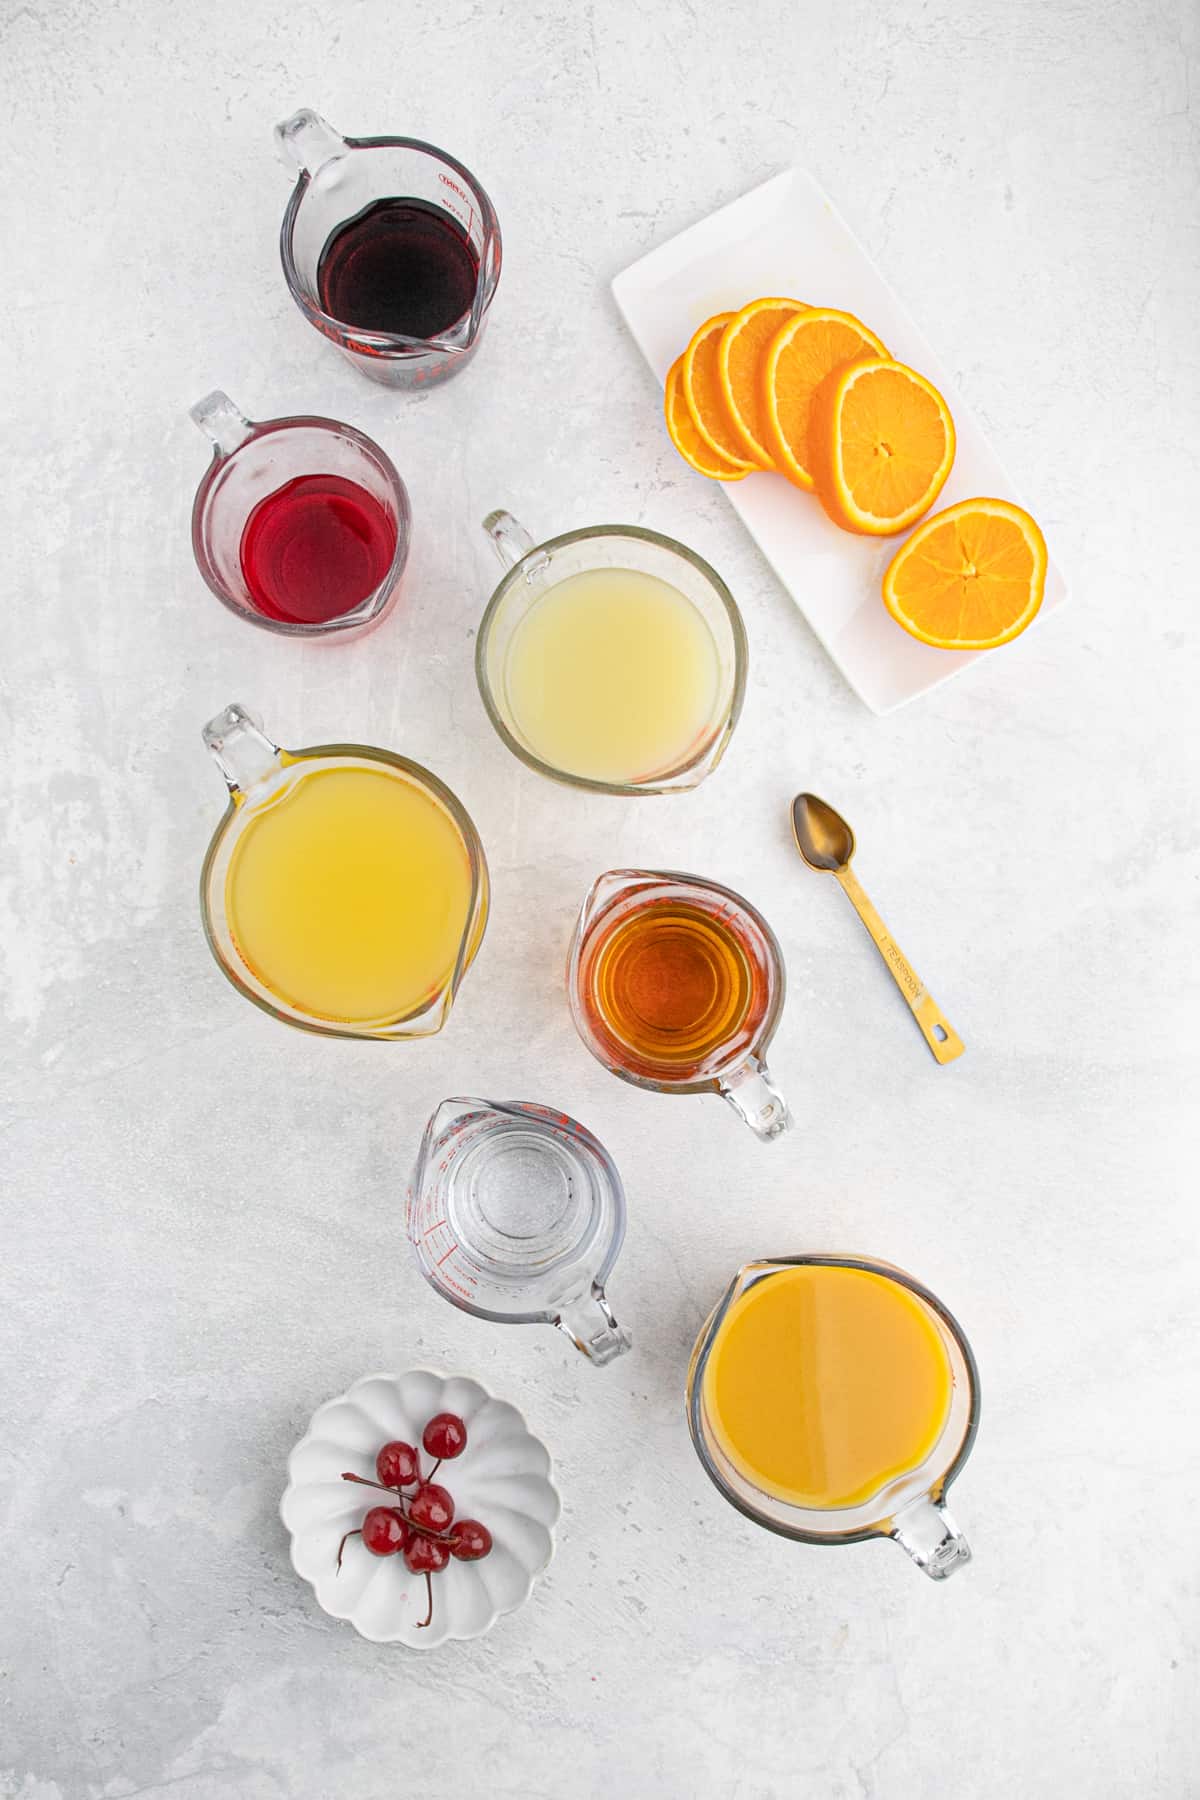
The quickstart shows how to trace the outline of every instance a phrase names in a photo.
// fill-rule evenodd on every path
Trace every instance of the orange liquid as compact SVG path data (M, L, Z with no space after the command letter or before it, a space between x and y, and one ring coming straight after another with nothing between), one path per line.
M702 1398L706 1417L719 1447L738 1471L762 1491L802 1508L825 1509L859 1506L901 1475L919 1466L941 1437L949 1412L954 1380L948 1354L932 1313L909 1289L881 1274L834 1265L805 1265L768 1274L740 1295L727 1312L706 1365Z
M587 948L583 972L584 1003L593 1029L616 1063L636 1074L680 1083L689 1080L718 1052L752 1037L767 1010L768 976L727 920L692 904L663 900L625 917L606 933L601 920L596 943Z

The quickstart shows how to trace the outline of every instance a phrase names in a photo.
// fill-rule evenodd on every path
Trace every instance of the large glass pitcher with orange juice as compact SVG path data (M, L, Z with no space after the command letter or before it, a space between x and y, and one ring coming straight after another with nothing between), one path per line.
M357 744L329 744L290 752L271 741L242 707L232 704L208 724L202 734L226 781L230 804L209 846L201 877L201 908L207 940L220 967L239 992L279 1020L329 1035L391 1039L431 1035L441 1029L484 934L488 908L488 870L477 830L456 797L425 768L391 752Z
M785 1536L809 1543L848 1544L874 1537L893 1537L931 1578L942 1580L971 1558L968 1545L945 1507L945 1494L970 1452L979 1420L979 1382L972 1351L958 1323L938 1299L911 1276L886 1263L854 1256L799 1255L752 1262L738 1271L699 1335L689 1371L686 1407L695 1448L708 1475L730 1503L749 1518Z

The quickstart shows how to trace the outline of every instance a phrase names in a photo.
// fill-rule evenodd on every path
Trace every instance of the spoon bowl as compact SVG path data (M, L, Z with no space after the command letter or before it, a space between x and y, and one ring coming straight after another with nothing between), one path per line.
M836 810L813 793L801 792L792 802L792 821L795 840L802 856L808 865L819 872L836 872L848 866L855 852L855 839L852 829Z

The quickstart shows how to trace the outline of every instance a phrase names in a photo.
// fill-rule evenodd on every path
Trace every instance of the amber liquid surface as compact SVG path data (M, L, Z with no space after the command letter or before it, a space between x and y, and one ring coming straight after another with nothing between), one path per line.
M613 1061L629 1073L674 1084L685 1083L721 1064L724 1051L736 1055L754 1036L769 1003L769 976L753 945L740 935L729 918L687 901L663 900L623 916L606 929L603 918L598 921L583 958L583 1000L590 1027Z

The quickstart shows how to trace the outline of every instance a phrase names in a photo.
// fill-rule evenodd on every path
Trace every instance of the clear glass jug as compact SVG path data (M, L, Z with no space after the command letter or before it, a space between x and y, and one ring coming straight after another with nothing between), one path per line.
M687 1383L687 1415L693 1443L705 1471L724 1497L749 1519L789 1538L812 1544L849 1544L877 1537L894 1538L931 1579L942 1580L971 1559L970 1548L945 1506L945 1494L963 1467L973 1445L979 1421L979 1378L974 1356L960 1325L941 1301L913 1277L888 1263L862 1257L814 1254L765 1259L740 1268L699 1334L692 1356ZM950 1398L941 1434L919 1463L900 1473L858 1505L833 1508L802 1507L776 1497L750 1478L723 1447L713 1421L705 1377L731 1308L752 1287L785 1271L811 1265L868 1272L897 1284L916 1300L936 1332L949 1366Z
M299 173L281 227L281 260L289 292L310 324L337 346L361 373L378 382L401 389L423 388L447 379L464 369L478 347L500 276L502 256L500 227L490 200L471 172L449 154L419 140L403 137L343 138L312 109L303 109L275 127L276 144L284 160ZM416 337L349 324L324 310L318 284L319 259L334 233L380 200L408 198L435 208L452 219L469 244L477 269L474 295L465 314L434 336Z
M402 1039L434 1035L444 1024L484 934L489 904L488 871L481 840L462 804L435 776L407 758L359 743L319 745L296 751L282 750L241 705L230 705L203 729L204 744L216 760L229 792L229 807L211 840L200 877L202 923L212 955L234 988L271 1016L316 1033L353 1038ZM301 992L307 981L313 991L348 979L339 964L353 957L355 982L371 981L386 952L417 954L405 935L406 906L413 893L430 945L426 966L405 967L405 1001L342 1010ZM317 822L297 839L296 821L311 817L314 778L341 777L337 793L322 796ZM235 918L238 883L244 876L256 884L240 924ZM371 785L364 807L360 782L365 773L383 781L384 793ZM427 854L427 836L412 837L412 820L429 837L437 861ZM347 774L356 792L348 798Z
M766 1064L765 1055L781 1016L787 984L779 941L761 914L738 894L716 883L678 872L628 869L609 871L598 878L585 898L569 950L566 987L573 1020L587 1048L612 1073L641 1088L672 1094L718 1093L761 1140L772 1141L791 1127L790 1111ZM635 1031L615 1017L610 966L621 933L632 947L625 955L639 954L629 928L653 923L658 917L686 933L693 924L700 929L694 967L691 945L681 934L679 945L668 947L668 975L709 982L717 999L723 972L714 959L727 953L744 988L744 1003L729 1007L717 1041L704 1041L703 1054L674 1056L668 1033L659 1033L655 1051L638 1049ZM690 1022L679 1034L684 1051L695 1035ZM720 934L715 947L704 936L707 925Z
M407 1231L423 1275L438 1293L465 1312L498 1323L549 1323L562 1330L591 1362L601 1367L632 1347L630 1333L617 1325L604 1290L623 1241L626 1213L623 1186L611 1157L590 1131L566 1115L536 1104L458 1097L444 1100L428 1121L407 1198Z

